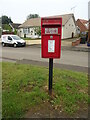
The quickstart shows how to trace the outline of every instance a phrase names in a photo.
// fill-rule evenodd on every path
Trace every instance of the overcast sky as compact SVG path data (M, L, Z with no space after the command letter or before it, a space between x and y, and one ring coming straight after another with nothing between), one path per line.
M32 14L38 14L42 17L46 16L57 15L72 13L74 13L76 19L80 18L83 19L87 19L88 21L88 3L90 0L0 0L0 16L5 15L6 15L11 18L14 23L23 23L26 19L27 15ZM72 10L70 9L73 8Z

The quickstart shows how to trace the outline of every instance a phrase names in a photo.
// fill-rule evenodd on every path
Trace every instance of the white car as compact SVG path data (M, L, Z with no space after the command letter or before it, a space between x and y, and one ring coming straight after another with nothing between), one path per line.
M26 46L26 42L18 36L16 35L8 34L3 35L1 36L2 44L3 47L7 45L11 45L15 47L20 46Z

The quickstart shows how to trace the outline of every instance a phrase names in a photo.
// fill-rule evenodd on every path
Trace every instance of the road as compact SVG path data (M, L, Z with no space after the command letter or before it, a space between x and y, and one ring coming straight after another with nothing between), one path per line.
M2 50L2 55L0 55L0 57L5 58L7 58L12 60L16 59L14 60L28 60L40 62L48 62L48 59L42 59L41 56L41 49L39 45L33 45L29 46L16 48L10 47L3 47ZM70 65L84 67L88 67L88 52L82 52L74 51L62 50L61 53L61 58L59 59L54 59L54 63L65 65ZM0 47L1 49L1 44Z

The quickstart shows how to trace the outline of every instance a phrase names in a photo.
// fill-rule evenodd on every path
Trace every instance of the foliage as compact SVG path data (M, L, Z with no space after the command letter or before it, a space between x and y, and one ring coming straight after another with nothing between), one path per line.
M7 24L3 24L3 26L2 26L4 30L9 30L9 32L12 32L12 28Z
M37 18L41 17L37 14L30 14L27 16L27 20L33 18Z
M17 35L17 30L15 28L14 34Z
M41 35L41 27L39 27L37 31L37 33L40 37Z
M13 23L10 17L9 17L5 15L3 16L2 17L2 24L6 24Z

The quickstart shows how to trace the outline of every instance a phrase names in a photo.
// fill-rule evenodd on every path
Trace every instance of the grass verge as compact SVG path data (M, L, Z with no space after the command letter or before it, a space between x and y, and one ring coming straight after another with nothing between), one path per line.
M2 76L3 82L2 89L3 87L2 98L3 103L2 105L3 117L8 118L14 118L23 117L23 116L29 109L34 107L46 101L49 101L49 96L47 91L46 90L46 86L48 86L48 68L35 66L30 65L26 65L14 63L3 62L2 65ZM60 109L60 107L62 111L68 113L68 114L72 114L76 112L80 109L80 103L85 104L87 104L88 100L88 78L86 73L73 72L73 71L66 70L54 69L53 80L53 93L54 95L53 100L52 98L50 102L55 108Z
M40 40L42 38L23 38L22 36L22 39L27 40Z

